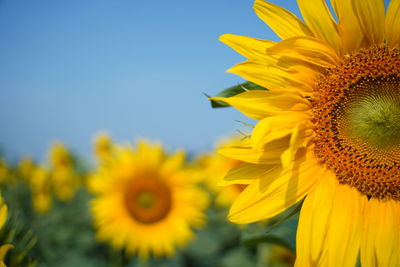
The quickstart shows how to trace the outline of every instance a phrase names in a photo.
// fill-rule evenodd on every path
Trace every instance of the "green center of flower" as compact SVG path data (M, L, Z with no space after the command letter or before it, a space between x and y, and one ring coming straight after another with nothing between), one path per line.
M156 200L155 196L152 192L148 191L142 191L144 192L140 192L137 197L137 202L139 205L140 206L146 209L152 208L155 204Z
M390 95L383 95L371 96L360 101L350 107L347 113L349 130L350 134L359 139L378 149L384 149L392 147L400 143L400 102L397 98Z

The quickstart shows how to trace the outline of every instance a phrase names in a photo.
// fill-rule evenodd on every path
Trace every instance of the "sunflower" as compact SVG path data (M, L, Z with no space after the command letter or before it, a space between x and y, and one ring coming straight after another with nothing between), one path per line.
M51 208L53 200L52 197L52 193L50 181L50 175L47 169L43 166L34 166L28 181L30 186L32 199L32 205L36 212L40 213L44 213L48 212Z
M35 169L35 164L31 158L27 156L23 157L18 163L17 169L18 175L21 178L25 181L29 182L31 176Z
M145 259L152 255L159 257L173 255L177 246L184 246L194 235L191 228L203 226L206 217L203 213L207 203L206 195L200 191L188 176L193 172L185 172L184 165L185 154L181 151L169 156L165 153L160 145L152 145L141 140L135 150L128 146L120 147L115 147L113 157L108 161L100 166L89 182L90 190L96 195L91 204L91 209L94 219L94 223L97 230L97 236L100 241L108 241L114 248L121 249L125 248L128 255L137 253L140 258Z
M49 155L51 168L51 180L53 189L57 198L63 201L67 201L71 200L74 196L75 192L80 185L80 180L74 168L74 161L72 156L70 152L63 144L59 143L54 143L50 150Z
M100 160L104 160L102 161L109 159L110 155L112 154L113 146L113 142L109 135L103 132L99 132L95 137L93 142L94 146L94 153L97 159Z
M255 13L283 40L276 42L234 35L223 35L220 40L249 59L233 67L229 71L268 89L249 91L228 98L218 97L213 99L226 102L258 121L252 133L250 145L221 149L222 154L246 162L236 167L235 172L225 178L230 183L242 183L248 185L231 207L229 219L237 223L248 223L275 216L303 199L297 234L297 266L354 266L359 255L362 266L400 266L400 39L400 1L392 0L385 11L384 0L331 0L333 15L325 0L297 0L304 22L288 11L278 6L262 0L255 0Z

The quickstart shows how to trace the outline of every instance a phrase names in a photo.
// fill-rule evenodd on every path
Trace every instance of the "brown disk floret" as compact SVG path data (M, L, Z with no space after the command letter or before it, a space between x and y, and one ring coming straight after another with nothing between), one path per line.
M172 205L172 198L170 190L160 179L142 177L134 180L131 185L127 187L124 197L125 205L130 215L137 221L144 224L149 224L156 223L165 218L170 212Z
M313 101L315 132L315 154L326 167L335 173L340 183L347 184L354 187L367 196L382 199L389 199L400 200L400 135L390 127L399 127L400 123L395 116L389 119L390 125L382 126L366 121L364 114L353 114L358 112L367 111L370 106L373 110L376 105L384 110L389 106L389 111L395 110L400 115L400 53L399 49L380 46L361 50L353 54L344 56L336 67L327 69L317 85ZM368 130L376 128L382 132L382 137L373 133L363 133L364 129L359 127L364 125L371 126ZM385 127L389 128L388 135L385 137Z

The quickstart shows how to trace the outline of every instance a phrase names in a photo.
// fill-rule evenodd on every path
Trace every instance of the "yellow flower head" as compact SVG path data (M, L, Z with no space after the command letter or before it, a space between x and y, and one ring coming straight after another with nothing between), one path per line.
M174 252L176 246L184 246L193 236L192 227L200 227L204 222L205 218L203 212L207 203L206 195L193 184L188 176L192 172L186 172L183 166L185 156L182 152L167 156L160 145L151 145L141 140L135 150L128 146L116 148L113 158L105 164L101 165L89 182L90 190L96 195L91 204L91 209L94 219L94 223L98 231L97 235L99 240L108 242L117 249L125 249L130 254L137 253L140 257L145 259L151 254L158 256L171 256Z
M213 99L223 101L235 107L248 116L259 121L252 132L251 145L224 150L224 154L245 162L237 167L229 178L229 182L246 181L248 186L233 204L229 216L232 221L239 223L248 223L272 217L305 198L300 215L297 237L297 255L296 266L355 266L359 254L362 266L400 266L400 47L400 0L391 0L386 11L383 0L330 0L336 16L333 16L325 0L297 0L304 22L287 10L263 0L256 0L254 7L258 16L271 27L282 40L277 42L233 35L222 35L221 40L249 59L228 70L270 90L248 91L229 98L217 97Z
M33 206L36 212L40 213L44 213L48 211L51 207L52 203L52 197L50 179L50 175L48 171L43 167L38 166L33 169L31 178L29 178L31 191L32 199Z
M52 186L56 196L62 201L68 201L72 199L76 191L80 184L80 179L76 173L75 174L73 159L71 154L67 148L63 144L59 143L55 143L52 147L50 151L51 178Z
M31 192L32 204L35 211L39 213L44 213L50 210L52 203L52 195L50 174L47 168L43 166L38 166L28 157L24 157L19 161L18 166L18 174L29 186Z
M53 144L50 150L49 154L50 162L53 168L70 168L72 165L72 158L69 151L68 150L63 144L57 142Z
M113 143L111 138L110 138L108 134L102 132L98 134L97 134L94 140L94 152L98 159L103 160L104 160L108 159L111 155L113 147Z
M35 164L34 163L30 157L24 157L19 161L18 166L18 170L19 174L25 181L29 181L35 168Z

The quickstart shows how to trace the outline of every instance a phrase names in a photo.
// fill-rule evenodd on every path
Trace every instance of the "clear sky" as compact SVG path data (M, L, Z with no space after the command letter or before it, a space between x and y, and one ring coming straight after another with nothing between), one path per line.
M276 36L252 11L253 0L211 0L193 1L173 0L169 1L107 0L0 0L0 143L7 157L17 157L24 154L30 154L40 158L45 154L52 141L60 140L80 154L89 155L93 136L100 130L106 130L117 142L132 141L139 136L162 141L169 149L184 148L193 152L211 149L216 140L243 127L234 120L250 121L234 109L211 109L203 92L213 95L225 88L243 81L238 77L223 71L245 59L218 41L218 36L225 33L231 33L267 39L277 40ZM294 0L280 1L273 2L299 13Z

